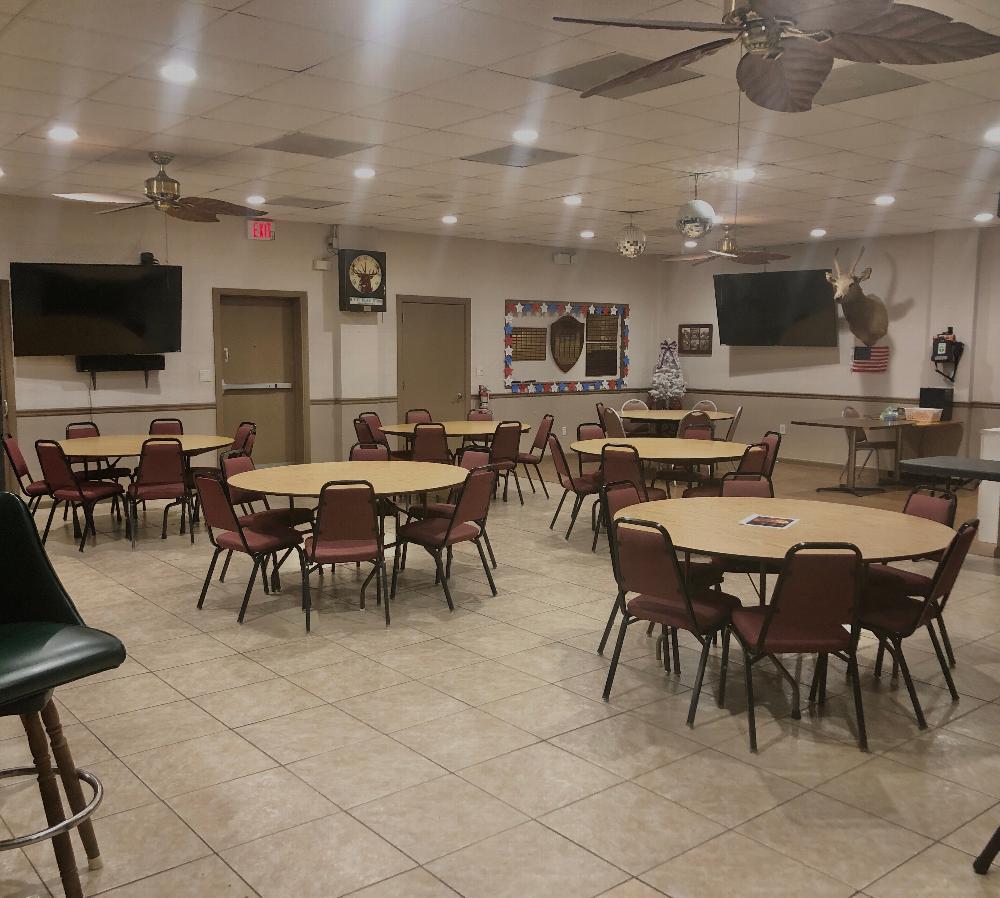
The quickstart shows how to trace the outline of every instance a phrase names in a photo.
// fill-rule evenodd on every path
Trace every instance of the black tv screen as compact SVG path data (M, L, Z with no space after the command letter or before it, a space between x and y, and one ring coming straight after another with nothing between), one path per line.
M831 285L826 280L827 270L791 271L714 275L720 343L733 346L836 346L838 342L836 305Z
M154 354L179 351L181 347L181 266L30 263L16 262L10 264L14 352L18 356Z

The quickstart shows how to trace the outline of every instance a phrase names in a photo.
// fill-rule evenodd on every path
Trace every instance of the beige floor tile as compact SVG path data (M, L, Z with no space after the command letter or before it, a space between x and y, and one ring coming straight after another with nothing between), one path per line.
M304 638L246 652L246 656L282 676L288 676L313 669L341 662L356 657L354 653L333 641Z
M372 739L321 754L290 764L289 769L339 806L346 809L386 796L445 774L446 770L416 752L385 736L378 736Z
M124 762L161 798L171 797L274 767L274 761L234 732L226 731L183 742L175 743L124 757Z
M224 725L188 700L183 700L89 722L89 729L119 757L225 730ZM74 747L74 757L78 760Z
M306 637L304 615L297 615L293 621L276 614L269 614L262 617L247 620L242 625L235 623L230 627L212 631L212 635L217 639L237 650L243 652ZM311 638L320 638L315 635Z
M635 777L682 757L701 750L700 745L685 738L651 725L629 712L585 726L551 739L554 744L626 778Z
M258 898L257 893L251 889L219 858L213 855L111 890L102 894L108 898L165 898L182 895L186 898Z
M643 874L642 879L675 898L713 898L724 895L738 895L742 898L757 898L808 895L812 898L848 898L856 893L853 887L823 874L735 832L729 831Z
M277 678L196 697L193 701L229 727L239 727L271 718L319 706L324 703L322 699L283 678Z
M602 702L596 702L577 695L554 685L549 685L481 705L482 709L502 719L543 739L551 737L613 715L617 712Z
M70 746L76 765L83 767L110 759L113 754L87 728L80 724L64 725L63 733ZM0 741L0 769L25 766L34 766L27 740L22 731L22 736Z
M417 868L363 889L352 894L351 898L459 898L458 894L448 887L441 881L422 868Z
M968 695L962 695L959 702L953 702L947 689L915 679L915 687L925 718L930 726L944 726L980 706L983 701ZM862 676L862 684L864 705L867 715L881 710L890 711L903 716L914 718L913 708L901 676L895 682L884 674L880 680Z
M945 729L1000 746L1000 704L991 703L979 707L947 724Z
M362 656L355 657L330 665L307 670L288 676L288 679L328 702L335 702L407 682L409 678L401 673Z
M811 792L796 798L741 826L738 830L746 835L860 890L931 844L926 838L886 822L820 794Z
M368 631L336 637L336 643L355 653L371 657L396 649L427 641L434 638L420 630L404 626L398 626L394 623L391 627Z
M948 835L941 840L945 844L958 849L973 857L978 857L1000 824L1000 808L995 804L991 809ZM1000 867L1000 856L992 862L994 870Z
M335 813L338 809L329 801L287 770L277 768L215 785L171 799L170 805L214 850L219 851L313 820Z
M495 661L487 660L465 667L424 678L422 682L470 705L477 706L545 685L545 681L505 666Z
M553 639L568 639L591 633L600 633L603 628L600 623L589 617L568 609L558 609L531 616L519 621L517 625L531 632Z
M430 864L428 869L468 898L587 898L600 894L627 877L619 870L557 834L532 821L489 838Z
M206 634L200 634L155 642L130 648L130 656L139 661L149 670L155 671L186 664L194 663L235 654L235 650Z
M887 754L888 758L960 784L967 784L1000 799L1000 755L995 746L945 729L931 731L898 747Z
M280 763L285 764L358 742L364 741L377 735L375 730L338 709L327 705L321 706L266 720L240 728L237 732L250 742L273 757Z
M188 698L229 689L273 678L276 675L272 671L241 655L233 655L226 657L180 666L160 671L158 675L182 694Z
M662 795L727 827L733 827L762 813L803 792L803 787L713 750L709 749L688 756L636 778L636 783Z
M422 864L526 821L523 815L479 789L455 776L444 776L354 808L352 815Z
M415 643L392 649L386 652L373 656L373 660L413 678L421 678L476 663L481 660L481 656L440 639Z
M421 683L410 682L344 700L337 703L338 707L384 733L389 733L464 710L466 705Z
M472 631L446 635L444 639L467 648L481 656L492 658L511 656L515 653L546 644L551 640L547 637L531 633L519 627L504 623L491 622L488 626L480 627Z
M226 851L222 857L264 898L336 898L414 867L413 862L361 824L342 813L333 815L283 831Z
M969 857L965 853L938 843L897 868L880 880L868 886L865 891L874 898L934 898L946 895L950 898L986 898L990 896L1000 896L1000 882L994 872L985 877L973 873Z
M538 741L535 737L480 710L470 709L395 732L394 738L447 769L454 771L515 750Z
M620 777L548 743L537 743L461 770L460 776L533 818L604 789L621 781Z
M606 668L608 663L594 652L587 652L574 647L557 643L553 643L506 656L501 660L505 665L552 682L565 679L600 668Z
M820 792L934 839L939 839L967 822L995 803L995 799L982 793L885 758L875 758L819 787Z
M551 611L554 606L527 596L514 593L509 593L495 597L477 598L464 601L462 607L476 612L498 621L515 621L532 615Z
M167 703L183 697L154 674L142 674L137 676L102 683L82 685L74 688L60 690L59 699L79 720L85 722Z
M609 702L614 707L624 710L638 709L651 703L678 694L685 694L690 701L691 690L663 670L651 671L641 671L619 664ZM608 671L602 667L559 682L560 686L595 700L602 700ZM701 697L711 703L713 698L709 693L710 686L706 686Z

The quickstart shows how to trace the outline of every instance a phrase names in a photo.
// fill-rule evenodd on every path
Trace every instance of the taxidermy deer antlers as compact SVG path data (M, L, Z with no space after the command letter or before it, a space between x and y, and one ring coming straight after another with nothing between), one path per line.
M888 312L882 300L873 294L865 294L860 283L870 278L872 270L869 266L859 274L854 273L865 251L863 246L849 273L841 270L838 259L839 247L835 252L833 261L834 271L827 274L827 280L834 288L834 300L841 304L845 318L851 331L857 339L869 347L874 346L888 331Z

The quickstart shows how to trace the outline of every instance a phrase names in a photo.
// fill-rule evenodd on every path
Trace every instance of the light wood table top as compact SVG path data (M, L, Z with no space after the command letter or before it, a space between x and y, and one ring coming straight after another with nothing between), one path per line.
M646 437L642 438L613 438L576 441L571 444L571 449L579 454L599 456L604 445L628 445L634 447L642 460L654 461L687 462L708 464L714 462L741 458L748 445L742 443L700 439L688 439Z
M94 458L140 456L143 442L156 436L180 440L183 453L191 456L223 448L232 444L233 440L232 436L199 434L165 435L133 434L129 435L104 435L97 437L84 437L58 441L67 457L80 458Z
M867 562L890 561L928 555L945 549L955 533L947 526L918 517L876 508L810 500L721 497L653 501L628 508L617 514L661 523L668 531L677 548L699 553L765 560L781 560L791 547L801 542L822 541L848 542L856 544ZM742 525L741 521L754 514L798 519L797 523L785 529Z
M428 422L443 425L447 436L452 437L473 437L492 436L501 421L476 421L459 420L455 421L442 421ZM393 423L382 425L382 429L386 434L398 436L412 436L417 425L412 423ZM522 424L521 433L527 433L531 429L529 425Z
M632 409L618 413L623 420L646 422L680 422L684 416L690 413L693 409ZM736 413L721 411L709 411L705 411L711 421L727 420L732 419Z
M234 475L227 481L233 486L270 495L318 497L324 485L332 480L366 480L371 483L376 494L381 496L408 493L420 493L453 487L463 483L468 472L460 466L423 462L399 461L329 462L260 468Z

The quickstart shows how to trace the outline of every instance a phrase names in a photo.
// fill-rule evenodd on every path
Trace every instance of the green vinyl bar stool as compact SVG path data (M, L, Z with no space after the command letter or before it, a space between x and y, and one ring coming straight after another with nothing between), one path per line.
M83 893L69 832L77 828L92 870L101 867L100 852L90 817L103 800L103 787L95 775L76 768L52 696L57 687L120 666L125 659L125 648L115 636L87 627L61 584L43 548L33 522L22 500L9 492L0 492L0 558L5 573L0 585L0 716L20 716L28 741L34 765L0 771L0 779L36 775L48 826L39 832L0 841L0 851L18 849L51 839L66 898L82 898ZM72 815L66 817L55 773L61 777ZM87 802L81 783L86 783L94 793Z

